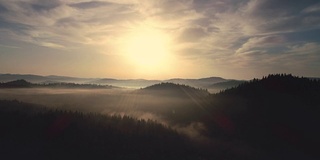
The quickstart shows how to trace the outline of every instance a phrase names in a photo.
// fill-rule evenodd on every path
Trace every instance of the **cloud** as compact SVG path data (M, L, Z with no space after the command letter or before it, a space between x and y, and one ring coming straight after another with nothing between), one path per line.
M161 16L168 15L177 15L182 13L185 11L192 9L192 0L178 0L174 1L168 0L157 0L151 1L147 0L143 0L137 5L139 5L137 9L142 13L147 15L150 16L163 15Z
M31 7L34 11L41 12L45 12L56 8L60 6L61 4L62 6L62 2L59 0L35 0L37 1L33 1L30 6L30 4L24 3L26 4L25 7Z
M96 29L106 25L113 26L113 29L107 28L111 31L105 34L114 35L120 32L119 28L139 20L154 21L152 24L164 29L168 28L176 30L174 34L187 42L199 38L204 37L206 33L209 36L216 36L216 38L211 38L212 41L227 39L231 45L245 36L251 36L272 33L288 32L301 29L317 26L320 22L318 15L310 15L304 13L316 12L318 4L314 5L316 1L309 1L305 2L297 1L256 0L244 1L229 1L183 0L171 1L167 0L143 1L76 1L71 0L67 1L51 0L41 1L41 3L37 0L28 0L24 1L9 1L0 3L0 10L3 10L1 16L4 22L19 25L25 25L31 27L27 29L22 29L28 36L33 37L28 33L34 30L48 32L52 32L51 37L59 36L63 37L64 32L70 32L71 27L75 33L92 32ZM95 38L88 38L82 38L83 41ZM79 37L72 39L77 43ZM86 11L89 9L94 9L94 11ZM95 26L91 28L88 26ZM212 35L209 33L216 33Z
M88 2L81 2L77 3L69 4L69 6L74 7L80 9L92 9L100 7L108 6L109 5L113 5L113 3L100 1L92 1Z
M305 55L308 54L314 54L320 50L320 44L318 43L312 42L308 42L306 43L298 44L289 46L290 50L287 52L292 53Z
M320 3L318 3L318 4L310 6L304 9L302 12L307 13L319 13L320 11Z
M291 44L287 44L286 49L281 50L259 49L252 49L242 53L242 54L234 56L233 61L238 67L246 69L253 69L260 73L255 74L258 74L262 76L266 74L273 73L287 72L292 74L308 76L316 75L318 71L317 71L320 66L319 64L320 56L319 57L320 44L312 42L300 42L302 43Z
M309 76L316 75L320 66L319 62L320 60L319 52L320 48L320 43L310 42L304 42L302 43L290 45L288 47L289 49L284 53L280 55L278 55L274 61L273 61L269 63L275 66L273 67L277 67L280 69L294 69L290 71L294 74L301 74L305 76Z
M46 42L42 42L44 43L41 43L41 47L42 46L53 48L57 48L59 49L62 48L66 48L63 46L58 44Z
M8 11L8 9L4 6L0 4L0 14Z
M0 44L0 47L11 48L16 49L21 47L8 45L2 44Z
M247 53L245 54L251 53L249 54L256 53L256 50L259 49L269 50L271 48L279 46L284 45L286 41L285 37L276 35L272 36L256 37L255 37L248 39L248 41L241 46L236 52L236 54L240 54ZM251 50L255 50L255 52L251 52Z
M9 12L2 13L1 16L0 22L6 25L5 29L10 31L15 35L8 38L16 38L16 40L20 40L44 46L56 48L68 48L65 46L72 46L94 44L100 44L97 42L103 42L109 38L108 34L111 35L113 30L109 24L112 24L113 29L118 27L115 25L117 21L124 21L131 17L129 16L125 16L121 17L124 13L126 5L115 4L107 2L84 2L68 4L68 3L61 1L43 1L43 3L38 3L40 2L30 0L21 2L19 1L1 2L1 5L6 7ZM103 6L102 4L109 6L94 12L83 10L91 7L95 7L99 5ZM78 6L76 8L70 7L70 5ZM100 36L102 32L107 36Z
M247 5L243 6L242 12L242 16L244 17L245 22L244 26L252 29L252 33L260 34L277 33L290 32L309 29L314 27L308 23L304 23L306 18L307 19L315 15L305 14L304 15L303 10L318 3L316 0L303 1L295 0L294 1L290 0L276 1L278 0L252 0L247 3ZM316 22L319 26L320 21Z
M178 41L181 42L196 42L200 40L202 38L208 35L203 28L197 27L192 27L190 28L184 28L180 34L179 38L178 36Z
M204 44L212 44L207 49L207 56L202 56L208 58L202 62L209 64L213 68L218 68L221 70L228 68L239 68L241 73L250 72L256 73L259 70L267 75L272 70L281 69L286 72L299 66L288 65L288 61L284 63L285 57L291 60L290 64L300 63L306 65L311 61L299 61L299 58L292 58L299 52L292 52L288 46L307 41L308 37L302 32L309 30L319 29L319 14L316 13L316 9L311 13L302 12L307 8L317 8L318 1L282 1L250 0L237 3L227 4L231 1L205 1L205 3L198 1L198 6L203 8L196 9L203 14L207 23L200 23L207 31L210 27L214 27L214 31L205 39ZM294 39L288 39L292 33L300 35ZM299 65L302 69L306 70L309 68ZM199 56L199 51L192 53ZM319 56L312 54L314 58ZM204 52L204 48L200 51ZM310 70L315 70L315 68Z

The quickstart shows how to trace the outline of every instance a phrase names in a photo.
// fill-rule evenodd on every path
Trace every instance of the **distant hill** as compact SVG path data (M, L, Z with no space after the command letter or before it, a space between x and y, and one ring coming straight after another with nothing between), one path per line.
M247 81L241 80L226 80L228 81L220 82L216 83L211 85L206 88L211 89L216 89L223 90L231 88L236 87L241 84Z
M186 79L178 78L166 80L155 80L135 79L129 79L125 80L117 79L109 79L109 78L92 81L89 83L98 84L108 84L116 86L128 87L137 88L142 88L156 84L163 82L165 83L166 82L178 84L183 84L195 87L205 88L210 85L215 83L227 81L225 79L218 77L208 77L210 78L192 79Z
M68 83L31 83L23 79L21 79L19 80L12 81L1 83L0 84L0 88L71 88L90 89L103 89L120 88L108 85L104 85L86 84Z
M202 106L206 104L206 99L209 95L208 91L204 89L200 89L184 85L165 82L146 87L132 92L130 97L132 98L130 105L138 110L155 114L160 116L164 118L169 123L174 125L178 124L182 124L186 125L193 122L198 120L203 114L203 110Z
M267 151L268 154L276 157L280 154L287 159L291 159L309 157L319 158L318 152L315 148L320 142L320 130L318 126L320 123L320 81L307 78L296 77L289 74L277 74L275 75L270 75L261 79L255 79L241 84L237 87L225 90L217 94L211 95L211 104L207 109L211 116L204 117L203 120L208 128L209 133L213 137L227 137L230 139L238 139L263 150Z
M202 82L215 83L222 82L226 80L226 79L219 77L210 77L206 78L201 78L196 80Z
M179 97L199 97L208 96L209 94L209 93L206 89L196 88L187 85L181 84L177 84L166 82L165 83L161 83L152 85L144 88L139 91L140 93L149 94L154 94Z
M27 80L21 79L20 80L10 81L11 82L0 83L0 88L29 88L34 86L35 85L31 83L26 81Z
M0 82L6 82L13 81L19 79L24 79L28 81L36 83L44 81L48 80L47 79L46 77L37 75L33 75L27 74L23 75L19 74L0 74Z
M116 86L132 88L141 88L161 82L160 80L154 80L136 79L128 79L124 80L120 79L116 79L104 78L105 79L100 79L92 81L90 81L90 83L95 84L106 84Z
M58 76L52 76L54 75L48 76L43 76L27 74L0 74L0 82L6 82L13 81L19 79L23 79L30 82L35 83L41 83L50 81L61 82L79 83L87 83L87 82L95 80L96 79L90 78L78 78L74 77Z
M102 78L80 78L76 77L58 76L53 75L47 76L43 76L27 74L0 74L0 82L6 82L13 81L19 79L23 79L29 82L34 83L78 83L85 84L83 83L89 84L106 85L110 85L122 87L135 88L142 88L163 82L167 82L179 84L183 84L195 87L202 88L206 88L211 85L217 83L227 81L227 80L220 77L212 77L196 79L187 79L177 78L165 80L158 80L136 79L124 79Z
M223 82L227 81L227 80L220 77L208 77L210 78L193 79L182 79L178 78L166 80L163 82L167 82L179 84L183 84L195 87L206 88L211 85L216 83Z

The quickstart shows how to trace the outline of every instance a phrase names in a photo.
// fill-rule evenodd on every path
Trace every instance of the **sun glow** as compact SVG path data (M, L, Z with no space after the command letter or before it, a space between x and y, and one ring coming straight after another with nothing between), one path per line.
M140 27L136 29L133 29L131 33L127 35L124 39L124 45L123 47L125 56L131 64L133 64L136 70L139 72L146 74L166 72L169 68L172 60L172 55L170 52L171 41L169 35L165 33L160 30L149 27Z

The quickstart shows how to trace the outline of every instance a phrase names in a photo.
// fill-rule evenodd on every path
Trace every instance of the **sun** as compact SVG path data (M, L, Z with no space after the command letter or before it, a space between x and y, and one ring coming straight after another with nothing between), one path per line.
M161 30L155 28L149 27L143 26L145 27L134 28L129 34L125 36L124 40L124 45L122 46L124 50L124 54L127 59L135 68L137 70L146 74L149 74L153 72L164 72L169 69L172 58L171 49L170 51L171 44L171 40L169 35Z

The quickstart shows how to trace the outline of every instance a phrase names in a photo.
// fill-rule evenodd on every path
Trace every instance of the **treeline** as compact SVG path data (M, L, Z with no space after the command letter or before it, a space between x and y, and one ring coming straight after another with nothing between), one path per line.
M161 83L152 85L144 88L145 89L157 90L172 89L170 90L179 89L185 89L189 90L198 91L208 92L207 89L200 88L196 88L188 85L183 84L179 84L167 82L163 82Z
M90 84L86 84L68 83L61 82L53 83L36 83L38 84L28 82L28 81L22 79L20 80L13 81L7 82L0 82L0 88L74 88L93 89L106 89L119 88L114 86L108 85L104 85Z
M291 94L298 94L303 95L307 92L309 95L311 91L316 93L320 91L320 80L294 76L290 74L271 74L267 76L265 76L261 79L254 79L247 82L242 83L239 85L230 89L224 90L219 93L220 95L225 94L236 94L247 95L251 93L257 94L258 93L264 94L268 94L271 92L285 93L284 92Z
M46 108L16 101L12 101L0 100L0 125L1 129L0 136L0 145L1 157L5 159L14 159L27 157L31 159L128 159L199 159L203 158L190 144L187 139L180 135L175 131L152 120L140 120L132 117L115 115L111 116L92 113L86 114L79 112L46 109Z
M182 84L177 84L168 82L164 82L162 83L156 84L143 88L138 91L138 93L153 94L163 95L167 96L176 97L181 97L188 98L193 97L202 98L209 95L209 93L207 89L198 88L192 87L188 85Z

